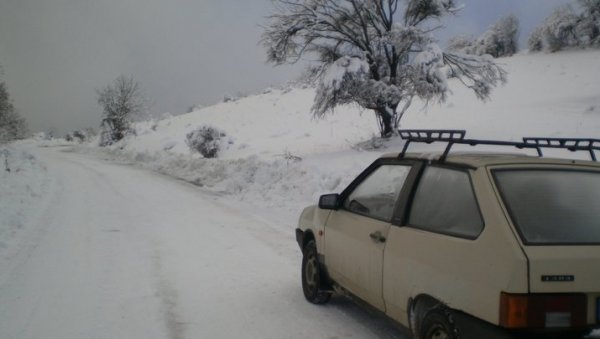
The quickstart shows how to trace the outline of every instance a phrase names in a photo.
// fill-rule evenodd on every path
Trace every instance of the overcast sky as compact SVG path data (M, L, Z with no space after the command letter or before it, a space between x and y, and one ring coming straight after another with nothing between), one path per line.
M102 110L96 103L95 89L104 87L120 74L132 75L141 83L147 95L153 102L152 113L170 112L178 115L194 104L212 104L222 99L225 94L253 93L271 85L278 85L298 76L300 67L275 67L265 64L265 51L258 43L264 22L271 9L271 0L0 0L0 79L5 81L16 106L27 120L32 131L51 130L61 134L83 127L98 127ZM439 37L443 40L458 34L479 34L500 17L514 12L521 21L521 47L525 46L526 37L556 6L573 1L565 0L462 0L465 7L459 16L445 22L447 30Z

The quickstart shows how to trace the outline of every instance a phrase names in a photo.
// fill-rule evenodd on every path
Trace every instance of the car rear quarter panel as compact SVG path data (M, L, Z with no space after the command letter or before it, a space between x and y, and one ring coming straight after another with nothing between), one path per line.
M470 170L475 193L485 224L484 229L477 239L469 240L425 231L407 226L392 226L386 245L384 257L384 297L388 314L404 325L408 325L408 310L409 299L424 295L428 295L456 310L460 310L494 324L499 323L499 301L501 292L523 293L527 292L527 260L495 197L489 176L485 170Z

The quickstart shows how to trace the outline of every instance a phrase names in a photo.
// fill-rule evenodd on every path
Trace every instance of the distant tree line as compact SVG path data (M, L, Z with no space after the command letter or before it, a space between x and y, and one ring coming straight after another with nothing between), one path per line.
M92 128L84 128L86 129L81 129L75 130L69 133L65 134L64 139L69 142L75 142L82 143L89 140L95 136L96 135L96 131Z

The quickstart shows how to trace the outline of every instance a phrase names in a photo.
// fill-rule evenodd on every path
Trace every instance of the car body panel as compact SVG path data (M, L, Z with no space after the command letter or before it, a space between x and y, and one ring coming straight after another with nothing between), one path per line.
M330 210L325 210L321 209L316 205L312 205L307 207L303 210L299 219L298 225L298 229L303 231L312 233L316 241L317 252L321 254L324 253L324 245L322 239L324 233L325 227L326 222L331 212Z
M403 324L407 324L407 300L423 294L431 296L453 308L471 314L476 314L479 318L498 325L500 291L508 291L512 293L527 293L527 260L509 227L506 218L495 200L490 198L491 187L486 172L481 170L477 171L471 170L471 177L482 215L485 221L484 230L477 239L472 240L459 238L417 229L406 225L402 227L393 226L389 234L384 259L384 298L388 307L388 315Z
M385 310L382 291L383 263L383 254L385 242L378 242L371 239L370 234L379 232L383 237L387 237L391 224L386 222L366 217L342 209L337 211L333 211L327 223L325 241L325 263L330 277L352 293L382 311Z
M525 250L529 259L530 265L530 291L533 293L567 293L571 292L586 293L600 293L600 246L526 246Z

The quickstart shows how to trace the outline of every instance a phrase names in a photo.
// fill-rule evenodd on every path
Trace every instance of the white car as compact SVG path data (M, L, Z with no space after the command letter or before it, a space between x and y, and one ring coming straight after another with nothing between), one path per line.
M595 152L600 149L600 141L593 139L571 139L525 138L523 142L509 142L466 139L464 131L413 130L400 132L407 142L403 152L383 156L374 162L341 193L321 196L318 206L307 207L301 215L295 235L303 253L302 270L302 287L307 300L316 304L327 302L334 292L345 294L370 305L411 330L416 339L448 338L509 338L514 336L551 335L581 337L600 325L600 165L595 160ZM541 157L492 153L449 153L453 144L511 146L536 149ZM542 158L542 149L547 147L589 152L593 161ZM406 152L410 142L447 142L446 150L436 157Z

